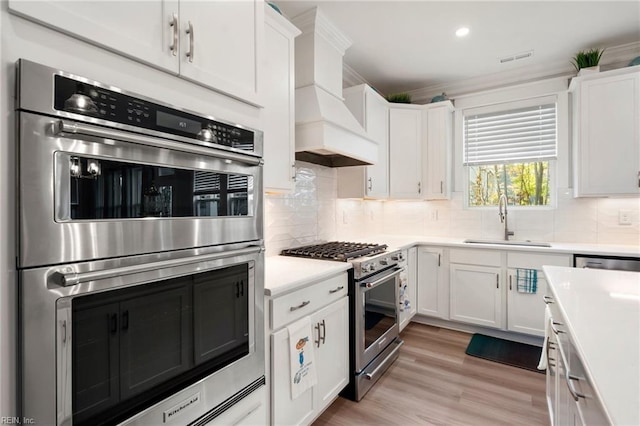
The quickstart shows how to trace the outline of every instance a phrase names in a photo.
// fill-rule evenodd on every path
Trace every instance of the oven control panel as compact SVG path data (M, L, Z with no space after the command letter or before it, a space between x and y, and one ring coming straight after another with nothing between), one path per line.
M55 88L54 109L123 124L172 134L212 144L221 145L246 151L254 151L254 131L192 114L99 86L60 75L55 75Z
M405 259L402 251L385 253L368 258L363 258L363 260L355 261L353 262L354 268L354 277L357 279L373 274L377 272L394 266Z

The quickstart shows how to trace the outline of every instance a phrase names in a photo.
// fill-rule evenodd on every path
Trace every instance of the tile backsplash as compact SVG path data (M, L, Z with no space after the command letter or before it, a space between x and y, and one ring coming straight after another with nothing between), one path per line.
M464 209L463 193L455 192L450 200L436 201L384 201L345 199L337 199L337 170L302 162L296 162L297 176L295 190L287 194L267 194L265 201L265 235L267 255L277 254L282 248L323 240L363 238L376 234L394 234L462 238L502 238L503 230L497 214L497 208L477 209ZM511 208L508 213L509 229L515 232L513 239L557 242L640 245L640 198L573 198L570 189L560 189L558 194L556 207L551 209L531 210ZM620 210L626 213L631 220L631 225L619 225Z

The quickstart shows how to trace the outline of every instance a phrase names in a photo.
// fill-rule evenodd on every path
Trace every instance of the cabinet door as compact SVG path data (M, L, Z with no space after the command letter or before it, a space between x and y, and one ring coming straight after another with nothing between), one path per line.
M262 52L264 21L264 3L260 0L232 1L206 1L180 0L180 75L191 80L255 105L261 105L258 98L259 76L258 67Z
M289 338L288 331L286 328L271 335L271 424L276 425L304 425L309 424L315 415L315 403L314 399L317 386L308 389L294 400L291 398L290 377L290 367ZM316 352L316 363L318 357Z
M575 148L578 154L577 194L582 196L599 195L640 195L639 181L640 165L640 71L629 74L599 78L582 82L579 87L579 104L577 110L579 125L579 135Z
M154 293L146 293L142 296L120 302L120 342L121 382L120 391L122 400L128 398L178 375L189 368L192 351L190 332L192 318L191 313L188 280L180 281L176 279L176 283Z
M418 293L417 308L419 314L448 319L449 315L449 285L445 278L445 272L443 264L443 249L435 248L427 248L421 247L418 252Z
M460 264L450 264L450 286L451 296L450 315L451 319L463 322L476 324L488 327L502 328L502 313L501 272L501 268L464 265Z
M522 293L518 291L516 269L508 269L507 315L507 330L533 335L544 336L544 316L545 306L543 297L547 292L547 282L542 271L538 271L537 276L537 288L536 293Z
M374 165L366 167L366 193L367 197L376 198L387 198L389 194L389 121L388 104L386 100L376 93L370 87L365 92L365 111L366 111L364 127L367 133L378 145L378 162Z
M417 276L418 262L417 248L413 247L407 251L406 271L404 274L406 275L403 286L405 287L400 289L405 292L404 303L402 299L400 299L399 326L400 331L402 331L414 316L417 312L418 296L417 292L418 280Z
M177 44L172 51L174 31L172 24L174 15L178 15L178 0L124 1L33 1L11 0L8 5L11 11L78 38L124 55L136 60L177 74L179 66L177 51Z
M427 117L426 140L426 157L424 170L425 174L425 199L449 199L450 183L449 173L450 167L450 154L452 142L452 111L448 105L426 110Z
M314 343L318 379L316 395L317 400L316 405L316 410L322 410L327 407L343 388L349 383L349 364L348 297L343 298L322 309L310 317L317 339Z
M264 137L264 189L279 191L288 191L293 189L295 174L295 122L294 99L295 80L294 67L294 38L299 32L281 16L271 17L271 11L266 9L267 17L265 29L264 84L263 90L265 107L262 113L265 128Z
M389 139L390 155L389 159L390 187L390 198L405 199L422 198L422 161L421 156L422 118L421 109L403 109L391 106L389 112Z
M120 401L119 386L118 303L96 306L74 306L73 321L72 327L73 333L72 338L74 342L72 358L73 396L73 411L74 421L80 422L115 405Z
M249 347L248 316L248 275L245 267L233 267L223 271L216 271L199 274L194 276L193 294L194 302L194 338L195 364L198 365L212 359L224 355L224 359L240 356L248 353Z

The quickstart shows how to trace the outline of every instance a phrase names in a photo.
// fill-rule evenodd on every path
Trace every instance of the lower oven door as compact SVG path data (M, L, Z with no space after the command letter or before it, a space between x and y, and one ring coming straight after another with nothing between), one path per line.
M25 112L19 112L19 267L24 268L208 246L263 239L262 200L262 159L246 154L199 146L65 119L57 119Z
M361 281L357 283L359 298L356 303L356 309L360 310L356 315L357 348L356 355L356 372L360 372L394 340L399 334L399 326L397 309L398 305L397 298L400 274L405 268L395 267Z
M21 315L22 414L40 424L72 425L115 424L186 424L205 416L218 406L264 384L263 251L260 247L238 244L206 250L191 250L170 254L142 256L21 271L20 293Z

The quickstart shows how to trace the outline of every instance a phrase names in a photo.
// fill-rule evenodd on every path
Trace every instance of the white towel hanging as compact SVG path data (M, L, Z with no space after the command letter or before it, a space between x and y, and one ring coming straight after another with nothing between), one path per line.
M546 370L548 361L547 358L547 353L546 349L548 344L548 340L551 332L550 325L552 315L549 307L545 305L545 334L539 363L536 369L542 370Z

